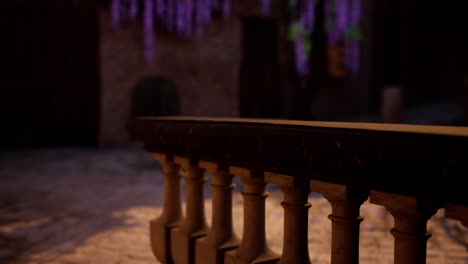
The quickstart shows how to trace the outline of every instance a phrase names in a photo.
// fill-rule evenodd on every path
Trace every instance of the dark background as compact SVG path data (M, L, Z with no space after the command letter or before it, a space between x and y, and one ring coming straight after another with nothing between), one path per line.
M324 35L322 5L317 8L317 31L313 36L314 46L309 85L305 90L299 89L299 81L294 71L291 44L287 39L286 18L279 16L259 16L242 10L242 3L233 16L240 21L240 33L237 39L225 41L238 41L239 54L228 54L220 48L219 59L236 56L239 60L236 77L237 93L228 97L236 107L234 111L216 112L216 107L204 109L203 115L336 121L386 122L380 118L383 89L389 85L400 86L404 113L398 122L438 125L466 125L467 118L458 114L467 110L466 87L467 60L466 55L466 30L455 16L445 18L439 2L410 0L364 1L365 7L363 23L364 30L362 67L359 76L330 76L327 69L329 63ZM114 99L103 94L103 83L108 79L104 73L113 70L105 67L110 64L120 67L104 55L102 42L108 35L102 33L102 21L109 19L105 14L108 3L104 1L82 1L79 5L64 1L19 1L7 0L0 3L0 58L1 75L0 117L2 121L1 148L22 148L78 145L83 146L98 146L106 142L106 129L116 122L128 122L110 112L109 122L103 113L108 113L105 103ZM201 115L195 109L218 99L215 95L210 99L209 85L199 87L195 92L184 87L184 55L174 56L172 75L164 89L158 82L146 84L154 87L153 101L145 102L138 99L135 91L142 81L129 81L132 91L119 96L129 98L126 106L115 99L114 105L125 109L123 115L131 119L139 109L150 109L146 115L170 114ZM209 75L214 65L206 66L206 58L194 59L198 70ZM198 44L185 41L179 49L188 54ZM127 136L122 133L114 142L119 143L126 141ZM174 36L165 33L164 38L175 43ZM225 25L219 29L226 33L233 29ZM133 38L142 32L137 25ZM429 118L437 114L444 117L436 120ZM152 71L146 70L143 75L150 76ZM193 103L192 108L183 106ZM123 63L121 67L132 67ZM165 64L156 59L155 63Z

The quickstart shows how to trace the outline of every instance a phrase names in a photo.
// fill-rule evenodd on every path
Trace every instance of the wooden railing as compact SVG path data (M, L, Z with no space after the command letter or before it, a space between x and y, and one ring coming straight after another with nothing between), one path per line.
M154 254L163 263L309 263L308 240L308 195L311 191L321 193L331 204L332 237L331 264L359 263L359 242L360 206L367 198L372 203L384 206L396 218L391 234L395 237L394 260L396 264L418 264L426 262L426 243L430 235L426 229L427 220L440 208L445 208L447 217L460 220L466 227L468 223L468 188L464 181L468 175L468 128L427 126L270 120L178 117L138 118L132 126L134 135L143 140L146 148L164 167L164 206L162 215L151 223L151 241ZM268 182L276 185L284 195L281 205L284 209L284 246L280 256L269 250L265 236L265 200L268 195L264 188ZM241 239L233 233L232 204L233 177L239 177L243 184L244 214L244 229ZM203 187L206 180L204 173L205 169L211 177L213 215L211 228L205 223ZM182 218L180 181L183 177L186 183L186 215ZM185 175L181 175L180 167L184 167Z

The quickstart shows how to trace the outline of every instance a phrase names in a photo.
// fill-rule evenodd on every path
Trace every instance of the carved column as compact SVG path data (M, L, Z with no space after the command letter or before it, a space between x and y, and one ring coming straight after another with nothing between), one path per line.
M308 211L311 205L308 201L308 196L310 192L310 186L309 182L296 180L291 176L273 173L265 172L265 180L278 186L283 193L284 198L281 204L284 209L284 232L283 251L279 263L282 264L309 264L310 262L308 247Z
M368 191L356 191L351 189L344 185L330 183L317 181L312 180L310 183L311 191L321 193L330 203L332 207L332 214L329 215L329 218L332 222L332 239L331 260L331 264L355 264L359 263L359 226L363 219L360 215L360 207L367 198L368 196Z
M232 182L232 175L229 174L226 167L220 166L219 164L210 162L200 162L199 166L206 169L212 177L212 182L211 186L212 192L212 224L207 236L197 240L196 243L196 264L222 264L224 261L224 253L239 246L239 240L235 235L233 231L232 210L232 191L235 186Z
M159 218L150 221L150 237L152 250L157 259L162 263L170 264L173 263L170 247L171 241L171 229L179 226L182 219L182 213L180 187L180 180L181 176L180 171L180 167L178 164L174 163L172 157L161 153L153 153L153 158L160 161L163 167L164 185L164 193L163 212Z
M175 228L171 231L172 235L171 247L173 254L173 259L175 264L193 264L195 261L195 240L207 235L208 231L207 225L205 219L204 204L203 187L206 180L204 176L204 169L198 167L198 162L180 157L175 157L175 162L179 163L185 170L186 174L185 178L186 186L186 216L180 227Z
M244 201L244 226L242 240L238 249L226 253L225 258L225 264L269 263L276 263L280 257L270 250L267 245L265 230L265 200L268 194L265 190L266 185L262 172L255 172L249 169L241 168L232 166L228 169L230 173L239 177L244 185L244 190L242 194Z
M394 216L395 221L395 225L391 232L395 239L394 250L394 264L426 264L426 259L427 240L431 235L427 231L427 222L431 216L435 214L437 210L437 206L433 204L423 202L414 197L375 191L371 191L370 199L371 203L382 205Z

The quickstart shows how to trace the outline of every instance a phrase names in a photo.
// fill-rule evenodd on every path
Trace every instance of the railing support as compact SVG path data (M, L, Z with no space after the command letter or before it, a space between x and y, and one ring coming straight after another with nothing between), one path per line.
M445 214L447 218L458 220L467 228L468 228L468 207L466 206L451 204L445 204ZM466 246L466 250L468 253L468 246Z
M427 239L431 236L427 229L427 222L431 216L435 214L438 207L431 203L426 204L414 197L407 196L376 191L371 191L370 199L371 203L382 205L392 214L395 220L395 225L391 232L395 239L394 250L394 264L426 264Z
M281 204L284 209L284 231L283 249L279 264L310 264L310 259L308 249L308 211L311 205L308 201L308 196L310 192L310 184L307 182L295 182L293 177L287 175L265 172L265 177L266 181L277 185L283 193L284 200Z
M198 162L182 157L175 157L174 160L184 168L186 173L185 179L186 185L186 216L180 227L174 228L171 232L172 234L171 247L173 254L173 259L175 264L193 264L195 261L195 240L207 235L208 229L205 219L204 205L203 186L206 181L204 174L204 169L198 167Z
M330 203L332 207L332 213L328 216L332 223L332 239L331 260L331 264L359 264L359 226L363 219L360 215L360 207L364 201L368 198L368 191L358 191L351 189L344 185L311 180L311 191L321 193Z
M152 250L157 259L162 263L169 264L173 263L170 247L171 243L171 229L178 227L180 225L182 218L181 196L180 189L180 180L181 176L180 171L180 167L178 164L174 163L172 157L161 153L153 153L153 158L160 161L163 167L164 185L164 193L163 212L159 218L150 221L150 238Z
M242 194L244 201L244 226L242 240L239 248L226 253L225 258L225 263L227 264L276 263L280 257L276 254L267 246L265 228L265 200L269 194L265 190L266 183L264 181L263 172L257 172L249 169L232 166L229 169L230 174L238 176L244 184L244 190Z
M233 176L228 173L227 168L216 163L211 162L201 161L198 166L206 169L212 177L212 182L211 186L212 192L212 224L207 236L197 240L196 243L196 264L220 264L224 263L224 253L239 246L240 242L233 232L232 207L232 191L235 186L232 182Z

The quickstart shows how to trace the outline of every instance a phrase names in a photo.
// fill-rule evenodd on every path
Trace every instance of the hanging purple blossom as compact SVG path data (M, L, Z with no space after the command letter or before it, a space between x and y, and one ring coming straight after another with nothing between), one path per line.
M296 60L295 59L296 70L300 76L304 76L308 75L308 61L305 53L304 52L304 41L302 37L298 37L294 42L294 52Z
M185 27L184 25L185 37L187 38L191 37L192 33L193 23L193 1L195 0L185 0L185 9L186 7L185 16Z
M172 0L168 0L168 8L167 21L168 25L167 28L169 32L175 32L176 28L177 20L177 1Z
M290 29L290 35L294 40L294 54L296 71L301 81L301 87L304 88L307 86L307 81L309 73L309 69L310 51L312 46L311 39L311 35L314 31L315 23L315 0L294 0L289 2L292 14L292 23Z
M353 25L357 25L360 23L362 8L362 0L353 0L352 3L350 15L351 24Z
M138 0L130 0L130 4L129 13L130 18L133 19L137 16L138 12Z
M185 30L184 26L186 23L185 18L186 20L185 14L186 10L185 1L184 2L179 0L178 2L177 0L176 11L176 30L179 35L179 36L183 36L183 34Z
M324 4L325 22L325 29L327 33L328 46L329 45L334 45L336 42L336 36L335 38L333 27L334 29L334 8L335 0L324 0Z
M305 28L308 32L312 33L314 32L315 18L315 0L307 0L304 4L304 13L302 14L303 16L303 24Z
M154 42L155 38L154 29L154 11L153 0L145 0L144 3L143 25L144 37L144 51L145 59L148 64L151 64L153 60L154 56Z
M300 86L301 90L306 88L308 84L307 82L307 78L309 74L308 60L307 56L304 52L304 41L302 37L298 38L294 41L294 52L296 60L295 61L296 70L299 76Z
M361 0L352 0L349 6L348 13L348 21L347 28L345 33L346 35L344 43L345 43L344 65L355 75L359 72L360 56L360 36L359 27L361 16L362 3Z
M263 15L267 15L270 11L271 0L262 0L261 4L262 12Z
M348 0L335 0L337 1L336 12L336 20L335 29L338 33L343 35L346 30L347 30L349 21L348 18L348 12L349 14L348 5Z
M209 22L211 15L210 4L211 0L196 0L195 12L196 16L195 21L196 29L196 35L197 39L201 39L204 32L204 28L207 23Z
M200 11L202 15L202 22L203 26L204 26L210 22L211 18L212 9L211 8L211 1L209 0L200 0L201 2L201 9ZM230 1L228 0L223 0L226 1ZM224 6L223 7L224 9Z
M112 25L115 31L118 31L120 28L120 0L112 0L110 8L110 10L112 21Z
M222 11L223 16L226 18L229 16L230 16L231 12L231 0L223 0Z
M167 7L165 0L156 0L156 4L155 7L156 11L156 15L158 18L162 18L166 9L166 5Z
M360 34L359 27L361 16L362 4L361 0L325 0L325 21L328 43L329 46L334 46L342 43L344 46L343 65L347 68L354 74L358 73L359 69L360 53Z
M161 24L165 30L175 33L181 37L189 38L195 35L200 39L203 34L205 26L210 22L213 11L217 9L221 11L224 17L230 16L231 10L231 0L143 0L143 4L141 8L143 15L143 23L144 45L145 58L147 62L151 62L154 56L154 41L155 37L154 28L154 23L157 22ZM129 18L134 19L139 14L139 0L111 0L110 7L113 28L118 32L121 21Z

